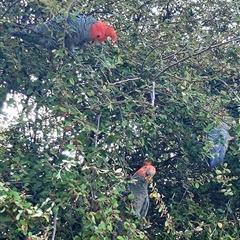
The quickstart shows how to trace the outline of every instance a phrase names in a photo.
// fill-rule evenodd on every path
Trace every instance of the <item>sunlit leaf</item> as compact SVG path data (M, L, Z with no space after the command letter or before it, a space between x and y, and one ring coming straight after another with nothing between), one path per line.
M219 228L222 228L223 226L224 225L220 222L217 223L217 224Z

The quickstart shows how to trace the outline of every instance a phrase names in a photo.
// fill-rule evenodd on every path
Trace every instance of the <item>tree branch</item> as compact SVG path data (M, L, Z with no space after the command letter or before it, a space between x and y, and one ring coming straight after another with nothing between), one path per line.
M113 83L109 83L109 85L113 85L112 86L123 83L131 81L139 80L139 79L137 76L136 78L128 79L127 79Z
M58 209L57 207L56 212L54 216L54 227L53 225L54 229L53 231L52 240L56 239L55 238L56 232L57 218L58 214Z
M2 19L11 9L11 8L15 7L13 6L15 5L19 2L21 1L19 0L17 0L11 5L10 6L1 17Z
M235 37L237 38L233 38L227 41L215 44L216 45L211 45L202 49L203 50L200 50L193 54L185 57L178 61L168 66L160 72L154 77L154 81L155 80L160 76L166 71L172 67L177 65L183 62L188 59L198 55L202 54L202 53L220 46L225 45L231 42L235 41L239 41L240 39L240 37Z
M154 107L155 103L155 85L156 87L155 81L153 81L153 85L151 97L152 97L152 107Z
M97 133L95 133L95 149L97 147L98 143L98 134L100 127L100 120L102 115L102 111L97 117Z

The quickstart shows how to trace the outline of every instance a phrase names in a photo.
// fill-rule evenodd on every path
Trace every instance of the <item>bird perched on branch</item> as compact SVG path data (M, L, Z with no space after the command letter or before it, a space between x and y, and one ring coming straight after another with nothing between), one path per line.
M148 186L156 172L156 170L154 166L153 167L150 161L146 161L142 167L133 175L133 179L137 180L136 181L130 184L130 189L134 196L133 203L133 208L136 217L146 217L148 211L149 205L149 203Z
M148 186L156 172L156 170L154 166L153 167L150 161L145 161L143 165L132 177L134 181L127 185L127 189L129 188L130 192L122 194L122 201L120 202L120 208L125 207L123 206L127 203L128 206L129 201L125 202L125 200L126 196L130 196L129 193L131 193L134 195L134 199L132 200L130 205L134 211L134 216L138 218L142 217L146 217L148 211L149 205L149 203ZM129 213L125 212L126 208L125 208L121 210L120 209L121 220L116 223L114 231L116 231L115 232L111 239L116 239L116 236L122 235L126 229L124 229L124 222L126 217L128 218L133 216L129 216ZM125 203L124 205L121 203Z
M109 37L113 38L111 39L114 44L118 38L113 27L104 22L100 21L88 16L82 15L72 16L74 15L70 15L66 18L62 16L57 16L51 20L45 23L34 25L30 25L18 31L10 31L11 35L18 37L31 43L37 44L41 46L50 50L57 48L61 44L67 48L71 54L76 46L81 47L85 43L89 42L94 41L101 43L105 41Z
M209 163L211 168L215 167L222 163L224 160L225 155L228 147L229 141L233 139L228 132L232 125L235 125L236 123L232 117L227 117L221 121L218 127L214 128L208 133L207 137L210 143L210 152L211 156L209 159Z

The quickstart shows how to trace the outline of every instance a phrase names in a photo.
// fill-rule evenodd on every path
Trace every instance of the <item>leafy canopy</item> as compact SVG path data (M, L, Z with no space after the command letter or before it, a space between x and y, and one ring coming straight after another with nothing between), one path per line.
M88 1L2 0L0 4L0 68L1 80L0 99L2 110L0 153L0 230L2 239L76 239L172 239L239 239L239 206L240 186L238 178L240 171L239 163L240 131L239 123L229 132L235 139L231 142L223 165L212 171L207 164L208 149L205 136L224 116L229 115L238 120L240 111L239 84L239 1L174 1ZM120 39L114 46L109 42L100 46L86 45L78 50L75 58L70 56L64 46L63 38L59 40L59 48L52 51L11 36L8 30L19 30L30 24L42 23L59 14L66 16L70 13L83 13L108 22L114 26ZM146 226L146 222L132 219L129 206L122 203L121 197L126 188L127 176L139 168L145 158L151 159L157 170L151 195L151 203L148 217L151 223L148 228L140 228L138 224ZM5 110L18 105L18 116L10 120ZM116 229L122 222L122 230L117 237Z

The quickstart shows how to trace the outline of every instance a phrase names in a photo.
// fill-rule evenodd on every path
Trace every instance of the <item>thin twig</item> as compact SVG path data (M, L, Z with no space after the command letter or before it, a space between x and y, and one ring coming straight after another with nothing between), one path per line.
M235 96L239 102L240 104L240 99L237 93L230 87L229 86L225 81L221 80L218 81L221 81L228 89L232 90L231 91Z
M168 73L165 73L166 75L171 77L174 78L175 78L182 81L191 82L191 83L194 82L202 82L205 80L201 79L197 80L198 79L193 79L189 80L185 78L182 78L178 76ZM201 78L205 78L207 77L203 77Z
M183 192L182 198L179 203L177 207L178 210L184 198L187 193L187 189L185 189L184 194Z
M58 209L57 207L56 212L54 216L54 223L53 227L54 227L52 238L52 240L54 240L55 239L56 231L57 226L56 228L57 223Z
M108 84L110 85L114 85L112 86L119 84L125 83L126 82L139 80L139 78L135 77L137 78L127 79L113 83Z
M67 9L68 15L69 15L71 9L74 3L75 5L76 1L77 0L73 0L72 3L71 1Z
M102 115L102 111L97 117L97 133L95 135L95 147L97 147L98 135L98 134L100 127L100 120Z
M152 96L152 107L154 107L155 103L155 87L156 85L154 80L153 82L152 94L151 98Z
M16 0L5 12L1 17L2 19L11 9L11 8L19 2L20 2L20 0Z
M143 105L150 106L152 105L148 102L141 101L135 100L121 100L123 101L118 101L106 103L104 103L93 105L90 107L89 108L89 109L93 109L98 108L101 106L105 106L110 104L115 105L121 104L132 103Z

